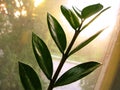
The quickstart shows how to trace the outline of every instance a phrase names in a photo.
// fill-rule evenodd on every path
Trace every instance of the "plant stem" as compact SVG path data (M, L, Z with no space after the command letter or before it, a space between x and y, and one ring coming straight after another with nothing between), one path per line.
M66 55L63 55L60 63L53 77L53 79L51 79L50 84L48 88L48 90L52 90L54 86L54 84L61 70L64 63L67 58Z
M61 62L60 63L53 77L50 81L50 83L48 89L48 90L52 90L54 88L54 84L63 66L65 62L69 56L68 56L70 51L78 36L80 32L80 29L82 25L82 22L80 26L78 29L79 30L76 30L74 35L66 51L62 56Z

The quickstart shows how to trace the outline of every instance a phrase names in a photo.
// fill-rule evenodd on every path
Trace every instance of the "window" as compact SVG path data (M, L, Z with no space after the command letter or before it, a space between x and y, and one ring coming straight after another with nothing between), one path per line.
M120 32L119 28L120 26L120 22L119 24L120 19L119 10L118 12L116 24L114 28L114 31L111 33L113 33L110 40L109 45L107 48L107 50L105 56L103 60L104 60L104 64L102 68L101 73L99 76L98 82L96 86L95 90L99 89L100 90L111 90L116 89L114 90L119 90L119 84L118 84L120 79L119 78L120 59L120 46L119 48L120 44Z
M106 56L106 55L110 56L109 55L107 51L110 44L111 46L111 38L115 40L116 38L113 34L117 32L114 27L115 26L120 2L119 0L116 0L116 2L109 0L34 0L36 1L34 4L32 0L28 1L22 0L18 0L6 1L2 0L0 3L0 90L23 90L23 89L19 80L18 69L18 64L17 66L18 61L22 61L29 64L33 67L38 71L40 71L39 67L37 67L35 58L33 54L31 43L31 33L33 32L40 36L45 41L51 52L54 60L54 67L56 68L61 56L58 49L56 47L49 33L47 26L47 22L46 18L47 12L48 12L54 16L60 23L63 27L67 36L68 44L70 41L74 31L72 29L61 13L60 9L60 5L64 5L69 8L72 8L72 6L75 6L80 9L88 5L99 3L103 4L104 7L112 6L109 10L105 12L94 22L85 30L80 34L75 44L76 45L95 33L99 30L104 28L107 27L105 31L93 41L88 45L80 51L76 53L68 59L68 66L64 65L65 66L63 69L62 74L66 69L67 67L71 67L81 62L92 61L96 61L100 62L104 64ZM96 82L99 83L101 82L98 80L101 70L102 67L81 80L74 83L73 84L58 88L54 89L55 90L67 90L74 90L72 89L79 90L92 90L95 88L99 88L96 86ZM47 82L41 71L40 75L42 78L43 88L46 88ZM109 63L109 59L110 58L107 59ZM110 51L111 53L111 49L109 49Z

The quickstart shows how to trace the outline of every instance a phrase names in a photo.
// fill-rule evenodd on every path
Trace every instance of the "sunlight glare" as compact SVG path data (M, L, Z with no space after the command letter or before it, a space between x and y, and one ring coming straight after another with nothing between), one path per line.
M111 6L111 8L107 11L105 12L98 18L92 23L91 24L88 28L84 30L81 34L82 37L88 37L94 34L98 31L106 27L110 27L108 29L103 32L104 33L100 35L99 39L103 40L103 38L104 40L107 35L108 37L108 35L112 30L114 27L116 20L118 9L119 4L118 6L119 2L120 4L119 0L116 1L118 2L109 2L109 4L107 0L107 4L105 0L101 0L101 1L96 0L92 3L96 3L100 2L104 7L105 8ZM91 5L91 1L93 0L91 0L86 3L84 1L82 2L72 0L68 0L70 1L67 1L65 5L67 8L71 8L72 10L72 6L75 6L82 10L83 8L84 7L88 5ZM61 17L59 17L63 20L61 21L65 21L65 24L66 22L65 18ZM71 34L71 31L69 28L70 32Z
M0 5L0 9L1 13L2 11L6 14L8 14L6 7L4 3L1 3Z
M27 16L27 11L26 10L22 10L21 13L23 16Z
M37 7L42 3L45 1L43 0L35 0L34 2L34 6Z
M17 10L14 14L17 19L20 15L20 12L18 11Z
M23 6L23 2L20 0L21 1L15 0L17 8L18 7L19 7Z

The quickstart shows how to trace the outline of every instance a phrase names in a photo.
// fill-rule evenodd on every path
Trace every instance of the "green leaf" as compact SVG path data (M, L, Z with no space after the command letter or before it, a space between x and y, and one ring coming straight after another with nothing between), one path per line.
M73 7L73 9L80 19L82 19L81 12L78 8Z
M41 85L39 78L36 73L32 68L32 67L29 66L29 65L19 62L19 73L22 84L25 90L42 90Z
M50 32L50 33L53 39L61 52L64 53L65 48L66 50L66 46L67 42L66 44L67 40L66 42L66 36L61 26L58 22L52 15L48 14L47 15L47 19L48 25Z
M100 63L91 61L92 62L88 62L80 64L72 68L66 72L56 81L55 86L55 87L60 86L66 85L74 82L84 77L92 72L101 65Z
M99 4L93 4L95 5L91 5L84 8L81 13L83 18L85 19L95 14L100 11L103 7L103 5Z
M98 36L104 29L101 30L92 36L90 37L86 40L81 43L74 49L69 53L69 56L80 50L82 48L88 44Z
M53 72L53 65L51 55L46 45L36 34L32 33L32 41L33 51L36 58L37 62L44 73L45 73L46 77L50 80L52 76Z
M67 7L61 6L61 9L62 13L65 17L69 23L72 27L72 28L76 30L79 26L80 25L79 20L75 14L74 14L72 10L65 8Z
M104 9L93 18L85 25L82 27L81 31L87 27L89 25L95 20L96 20L97 17L101 15L104 11L108 10L110 7L108 7Z

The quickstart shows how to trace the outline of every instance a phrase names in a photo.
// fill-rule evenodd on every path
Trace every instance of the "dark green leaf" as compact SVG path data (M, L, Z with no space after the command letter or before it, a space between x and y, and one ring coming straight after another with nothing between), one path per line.
M34 54L36 58L37 62L42 70L50 81L51 78L53 73L53 65L51 55L46 45L36 34L32 33L32 43Z
M108 10L110 7L108 7L104 9L99 13L92 19L85 25L83 27L81 30L81 31L87 27L89 25L95 20L96 20L97 17L101 15L104 11Z
M82 19L81 12L78 8L74 8L73 6L73 9L80 19Z
M66 36L61 26L55 18L49 14L47 14L47 20L49 29L52 37L59 49L63 54L64 52L64 51L66 48Z
M93 4L95 5L91 5L84 8L81 13L83 18L85 19L95 14L100 11L103 7L101 4Z
M65 8L67 7L61 6L61 9L62 13L70 24L73 28L74 29L76 30L79 26L80 25L79 20L75 14L74 14L72 10Z
M101 30L86 40L78 45L78 46L69 53L69 56L80 50L82 48L88 44L98 36L104 29Z
M29 65L21 63L20 61L19 64L19 73L22 84L25 90L42 90L40 81L36 73L32 68L32 67L29 66Z
M55 87L60 86L66 85L74 82L84 77L92 72L98 67L100 66L100 63L95 62L91 61L92 62L88 62L80 64L72 68L66 72L56 81L55 86Z

